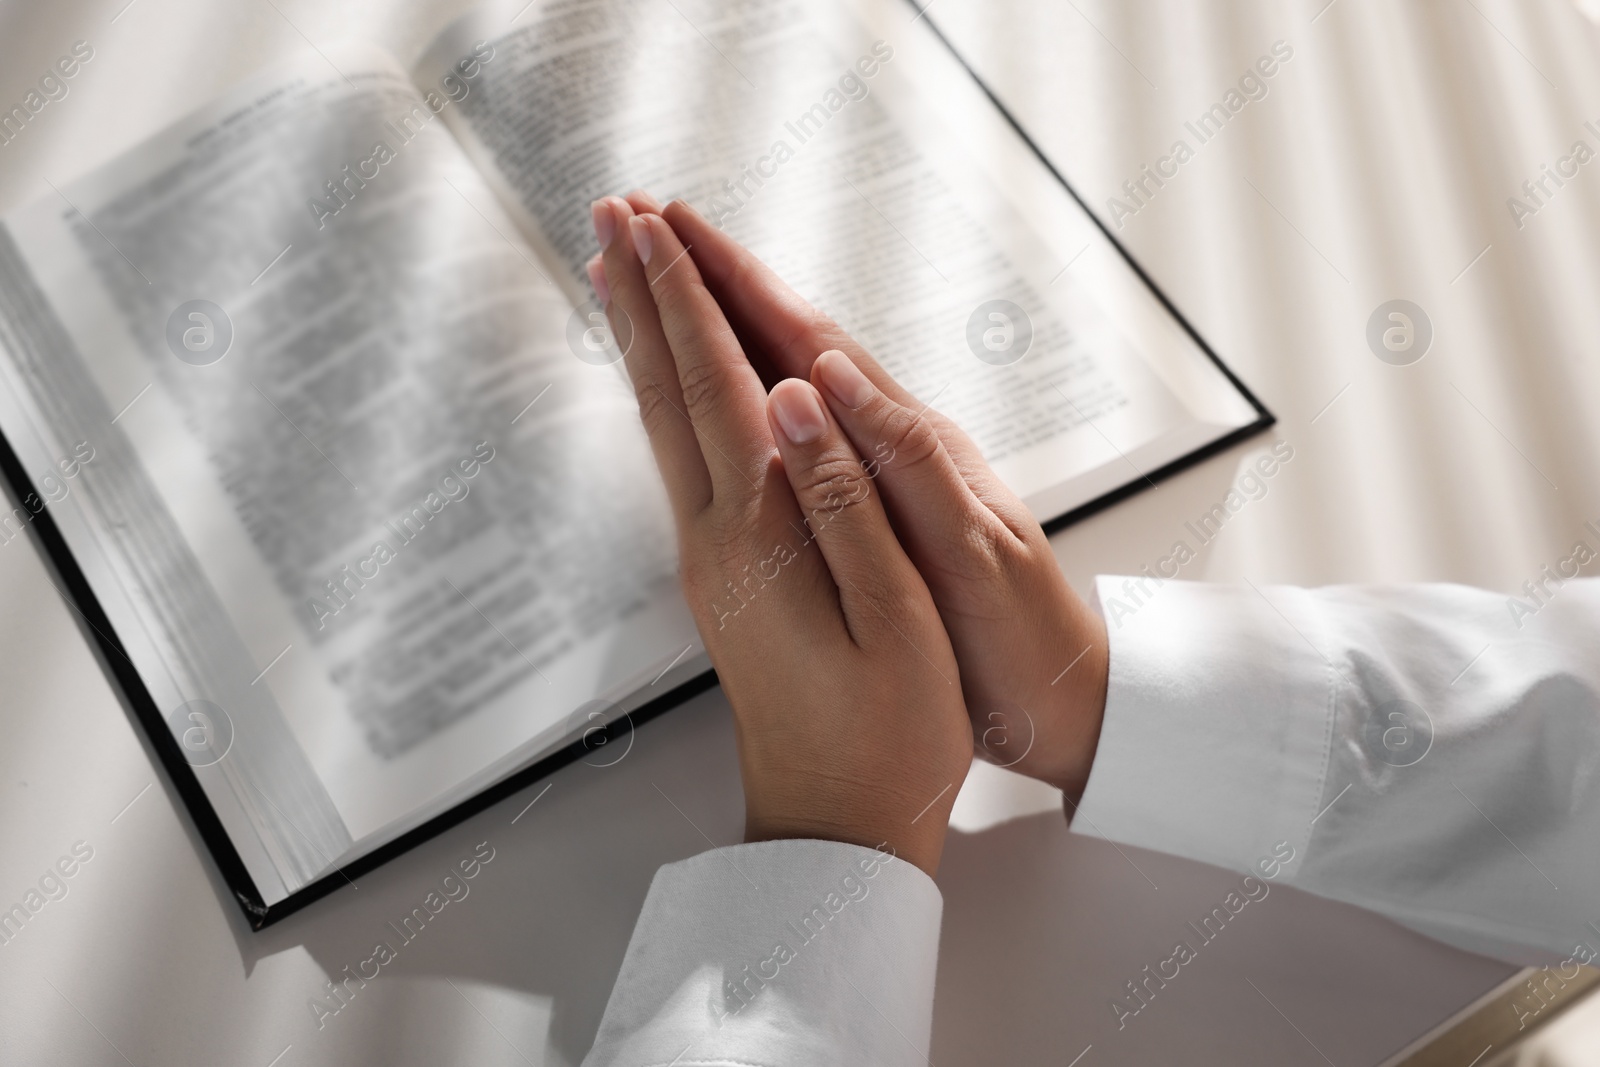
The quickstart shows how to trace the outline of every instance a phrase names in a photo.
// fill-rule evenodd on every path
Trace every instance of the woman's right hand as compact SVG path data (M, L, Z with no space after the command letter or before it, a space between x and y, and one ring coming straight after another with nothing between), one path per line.
M659 211L688 246L702 276L746 349L767 363L774 375L811 381L859 453L877 462L876 481L895 532L932 593L955 652L980 755L1057 786L1075 806L1087 782L1104 713L1110 651L1105 624L1069 587L1037 520L986 464L974 443L953 422L910 396L846 331L799 296L753 255L680 200Z

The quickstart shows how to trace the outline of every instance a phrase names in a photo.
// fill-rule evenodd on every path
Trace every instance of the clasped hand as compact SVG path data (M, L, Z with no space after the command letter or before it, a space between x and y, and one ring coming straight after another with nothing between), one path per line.
M937 868L950 810L975 753L1058 786L1074 804L1087 782L1104 706L1108 659L1105 625L1067 585L1039 525L954 424L907 393L840 327L793 292L758 259L679 200L664 208L645 193L596 201L592 216L602 252L589 263L589 277L627 346L626 363L676 521L683 588L733 711L746 805L746 839L819 838L888 849L932 874Z

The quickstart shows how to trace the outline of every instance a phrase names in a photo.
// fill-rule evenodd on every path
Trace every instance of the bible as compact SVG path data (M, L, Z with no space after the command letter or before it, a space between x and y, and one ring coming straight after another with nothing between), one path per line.
M592 199L638 187L689 200L852 332L910 391L955 419L1048 528L1079 518L1272 424L1271 416L1177 313L944 39L925 11L900 0L645 3L637 0L492 2L449 25L410 63L362 43L309 52L258 74L122 155L0 221L0 463L14 496L0 539L32 532L252 925L257 930L568 762L616 760L638 724L715 682L676 577L674 532L615 336L585 281Z

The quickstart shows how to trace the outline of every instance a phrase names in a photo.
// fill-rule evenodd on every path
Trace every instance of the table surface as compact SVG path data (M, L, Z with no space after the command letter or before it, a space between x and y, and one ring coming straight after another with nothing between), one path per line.
M931 12L1098 210L1280 40L1294 50L1261 100L1249 104L1122 227L1119 235L1205 336L1276 413L1296 458L1186 571L1186 578L1292 583L1455 581L1511 591L1569 552L1586 520L1599 519L1596 432L1580 398L1596 396L1599 273L1600 174L1586 166L1519 227L1506 202L1600 120L1596 29L1566 0L1215 2L939 0ZM0 1062L23 1064L574 1064L587 1051L649 880L659 865L738 838L743 819L728 706L714 691L639 730L631 756L612 768L567 767L531 810L532 790L509 799L263 933L251 934L28 539L0 547L0 902L10 904L78 840L95 850L82 872L0 954ZM1507 966L1456 952L1359 910L1282 888L1120 1033L1109 1001L1235 881L1228 872L1069 834L1050 789L981 767L961 794L939 882L946 902L932 1061L945 1064L1081 1064L1375 1064L1507 974ZM69 95L0 155L0 210L10 210L136 142L268 62L314 43L362 35L409 57L467 3L148 0L18 0L0 7L0 101L13 102L77 38L97 49ZM1257 439L1053 538L1073 584L1153 563L1271 439ZM497 854L470 891L320 1029L308 1002L423 898L444 868L485 840ZM1364 340L1372 310L1398 296L1425 307L1435 334L1431 352L1412 367L1380 363Z

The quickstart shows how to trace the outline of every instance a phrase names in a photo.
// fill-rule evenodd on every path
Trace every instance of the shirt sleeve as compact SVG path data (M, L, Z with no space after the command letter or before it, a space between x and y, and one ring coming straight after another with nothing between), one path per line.
M811 840L783 840L720 848L659 869L646 899L585 1067L697 1066L792 1067L863 1063L910 1067L927 1063L942 898L932 879L917 867L881 851L841 843Z
M1095 593L1110 634L1110 678L1101 740L1073 830L1244 871L1368 908L1457 946L1522 962L1544 951L1591 961L1600 945L1600 756L1600 581L1561 579L1548 572L1515 598L1449 584L1299 589L1100 577Z

